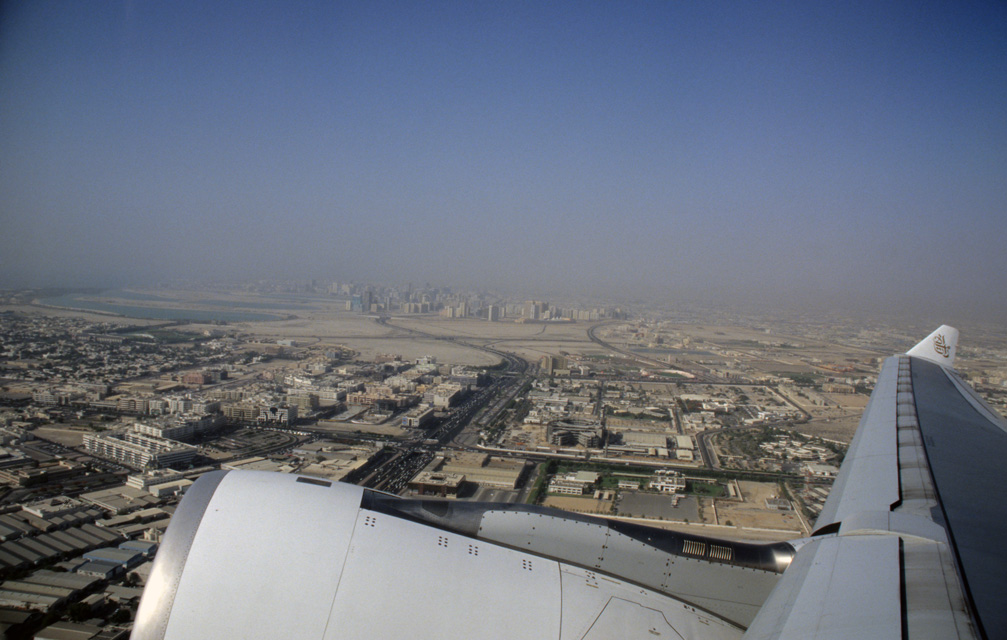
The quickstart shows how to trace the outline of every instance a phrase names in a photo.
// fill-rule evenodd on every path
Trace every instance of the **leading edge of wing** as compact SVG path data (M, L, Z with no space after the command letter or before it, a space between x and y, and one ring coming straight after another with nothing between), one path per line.
M1007 551L1000 542L1007 536L1007 508L991 497L989 491L1003 475L1002 465L1007 456L1007 435L1002 420L989 409L952 369L959 332L944 325L904 355L887 358L850 449L810 542L799 548L793 562L744 637L749 638L824 638L862 636L890 638L993 638L1007 632L1007 611L997 603L1007 588ZM891 625L892 602L900 615L900 625ZM860 592L873 594L868 599L859 598Z

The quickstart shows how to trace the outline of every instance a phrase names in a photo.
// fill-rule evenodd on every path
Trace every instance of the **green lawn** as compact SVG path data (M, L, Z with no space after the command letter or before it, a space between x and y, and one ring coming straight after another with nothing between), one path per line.
M714 484L697 482L690 482L689 493L699 496L706 497L721 497L725 494L725 490L723 486L718 484Z

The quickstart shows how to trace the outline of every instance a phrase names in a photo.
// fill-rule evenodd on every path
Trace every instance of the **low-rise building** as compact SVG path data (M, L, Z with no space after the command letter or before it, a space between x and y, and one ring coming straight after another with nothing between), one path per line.
M686 488L686 480L681 474L675 471L666 469L661 469L656 471L649 484L650 488L665 493L677 493L684 492Z
M419 406L412 409L402 417L402 426L405 428L424 428L434 419L434 411L433 407Z
M205 415L178 415L157 420L135 423L132 428L135 432L149 436L182 442L190 442L198 435L211 431L223 423L221 416L207 414Z
M804 467L807 474L812 476L819 477L835 478L839 472L839 468L833 465L813 463L807 463Z
M260 414L261 408L259 405L251 403L222 404L221 411L225 419L237 422L253 422L257 420Z
M191 479L181 479L149 486L148 490L152 496L159 498L171 496L180 496L194 483Z
M74 514L85 511L89 508L87 504L77 499L65 496L58 496L56 497L43 499L23 506L23 510L37 517L46 519Z
M555 477L548 485L548 492L571 495L582 495L591 491L600 478L600 474L596 472L584 471L580 471Z
M568 495L582 495L588 491L588 487L582 484L567 481L563 479L553 479L548 486L548 492L552 493Z
M172 470L164 469L158 469L156 470L151 470L141 474L134 474L127 477L126 485L138 489L144 490L153 485L166 483L181 480L184 476L180 473Z
M765 503L768 510L789 511L793 510L792 504L789 500L778 498L766 498Z
M148 491L125 485L109 488L82 494L81 499L102 509L117 514L149 508L154 506L159 502ZM99 521L103 526L107 526L107 521Z
M87 560L105 562L119 565L125 570L137 565L146 559L146 554L142 551L137 550L112 547L103 547L83 554L83 558Z
M281 405L274 405L261 408L260 412L257 418L260 423L290 425L296 422L298 414L297 406Z
M464 391L462 386L457 384L440 384L427 392L424 396L424 401L436 408L445 408L453 406L458 403L462 397Z
M96 456L117 461L135 469L156 468L174 465L188 465L196 455L197 449L190 445L167 439L143 435L132 430L125 430L117 432L84 435L83 439L86 450Z
M579 445L584 447L593 448L601 446L605 437L605 428L598 422L569 419L550 422L547 427L546 436L551 444L561 446Z
M423 471L413 478L408 485L409 490L419 495L437 495L442 497L457 496L459 490L466 479L464 475L456 473L433 472Z
M525 469L525 461L497 458L481 453L455 453L439 467L438 471L444 473L452 473L462 475L470 482L481 485L498 487L511 490L515 489Z
M89 561L77 568L75 572L82 575L97 577L103 579L110 579L123 571L122 567L117 564L101 561Z

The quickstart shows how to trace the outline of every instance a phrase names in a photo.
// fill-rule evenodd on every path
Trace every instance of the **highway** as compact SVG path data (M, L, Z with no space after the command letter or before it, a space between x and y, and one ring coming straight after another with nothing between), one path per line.
M587 331L587 336L591 341L608 350L618 353L631 359L648 365L666 369L671 367L670 363L642 355L626 349L622 349L600 339L597 335L596 330L602 327L617 324L625 324L625 321L610 321L597 324L590 327ZM687 381L694 383L697 382L708 382L708 376L701 374L694 374L695 378ZM660 380L646 380L650 382L660 382ZM673 380L670 382L677 382L680 380Z
M413 441L396 443L388 442L387 447L364 471L364 477L359 481L359 485L398 494L403 490L410 479L432 461L438 449L475 450L482 426L492 421L522 387L528 375L529 363L513 354L486 346L474 344L455 337L440 336L392 324L388 316L383 315L375 318L377 323L426 339L444 341L492 354L500 358L504 364L504 368L490 372L491 383L472 392L456 407L452 408L449 416L432 431ZM435 440L437 444L431 448L422 443Z
M479 451L505 457L517 457L534 460L565 459L585 459L579 456L530 451L513 451L478 445L480 430L506 408L529 376L529 363L513 354L483 345L474 344L458 337L440 336L392 324L388 316L381 316L375 319L380 324L426 339L445 341L496 355L505 363L504 368L493 372L490 384L473 392L433 431L425 435L425 441L431 443L431 447L424 446L418 439L411 442L389 443L388 453L377 460L360 484L394 493L401 491L410 478L432 460L439 449ZM705 468L715 471L723 471L710 448L708 438L727 429L712 429L697 434L697 445ZM666 363L615 347L597 337L595 329L610 323L595 324L587 332L590 339L604 348L641 362L666 367ZM745 472L771 479L791 479L790 475L764 472ZM712 384L737 384L723 381L704 380L696 378L674 382ZM639 461L613 461L609 464L640 465ZM599 400L604 396L600 390Z
M451 416L428 437L438 440L442 445L452 442L463 447L472 446L478 441L478 436L482 426L490 423L497 414L505 408L508 401L512 399L528 377L529 363L514 354L487 346L475 344L453 336L441 336L392 324L388 315L381 315L375 320L381 325L397 329L425 339L441 340L494 355L500 358L505 364L505 368L489 373L493 380L489 385L478 390L453 411ZM473 424L476 415L480 419Z

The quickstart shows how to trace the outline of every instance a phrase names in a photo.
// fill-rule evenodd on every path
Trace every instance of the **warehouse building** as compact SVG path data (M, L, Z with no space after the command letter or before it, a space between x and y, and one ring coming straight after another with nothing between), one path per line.
M494 458L484 453L455 453L436 470L441 473L462 475L467 481L483 486L490 486L512 490L516 488L526 468L525 460L513 460L501 458Z

